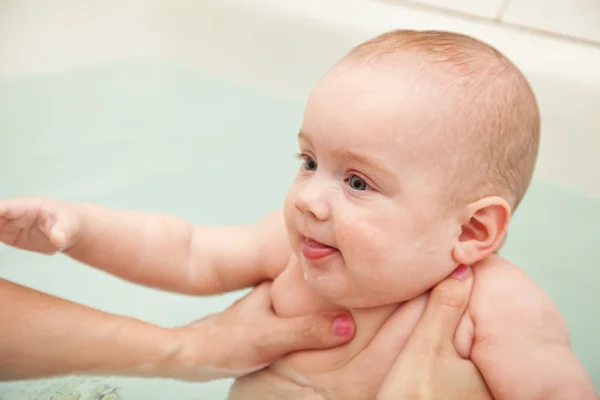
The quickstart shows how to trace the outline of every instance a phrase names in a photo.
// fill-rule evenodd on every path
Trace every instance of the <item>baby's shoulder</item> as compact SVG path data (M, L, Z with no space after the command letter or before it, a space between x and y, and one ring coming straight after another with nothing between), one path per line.
M483 290L503 290L506 285L513 287L516 285L522 285L526 286L535 285L532 279L520 268L508 260L496 254L495 254L479 262L472 267L475 280L475 285L474 292L476 289Z
M495 254L474 265L472 268L474 276L474 284L472 301L477 301L490 302L498 300L499 296L505 300L512 299L517 299L524 300L539 297L546 297L541 288L520 268L508 260Z
M558 309L550 297L523 270L506 259L497 255L494 255L473 266L474 284L472 295L469 307L469 313L476 327L475 337L480 339L499 331L506 332L511 326L515 329L524 329L544 327L544 329L553 329L557 332L566 332L566 324Z

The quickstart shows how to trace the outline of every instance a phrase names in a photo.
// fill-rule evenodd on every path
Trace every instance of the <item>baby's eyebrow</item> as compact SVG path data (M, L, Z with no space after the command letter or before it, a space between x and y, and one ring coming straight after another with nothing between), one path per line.
M337 150L334 155L338 158L349 160L368 166L381 172L389 175L393 175L389 169L384 163L372 157L367 156L362 154L356 153L346 150Z
M300 140L305 141L310 143L310 140L308 136L305 132L301 131L298 134L298 140Z

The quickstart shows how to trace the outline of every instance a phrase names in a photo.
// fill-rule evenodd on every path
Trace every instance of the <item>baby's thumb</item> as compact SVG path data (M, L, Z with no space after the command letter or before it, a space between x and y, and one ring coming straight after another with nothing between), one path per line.
M339 313L323 313L291 318L281 318L279 321L279 331L278 338L274 338L282 348L279 349L283 354L295 351L325 349L332 348L347 343L354 337L355 331L355 322L350 314L337 312Z
M49 224L48 239L53 246L60 250L65 250L73 246L76 240L79 227L79 223L76 218L67 214L63 214L59 212L55 214L54 221L53 223Z

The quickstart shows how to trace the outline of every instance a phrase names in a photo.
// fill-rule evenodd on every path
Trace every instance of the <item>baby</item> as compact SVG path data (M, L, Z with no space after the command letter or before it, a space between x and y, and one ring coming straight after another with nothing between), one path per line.
M296 316L319 310L350 310L356 324L356 336L349 344L328 350L293 353L259 371L236 380L229 399L300 398L308 394L325 399L372 399L422 314L426 293L460 265L473 265L474 287L469 307L457 329L454 342L458 354L478 368L496 399L584 399L596 392L571 349L566 324L549 298L519 269L495 254L504 240L511 215L523 197L532 177L539 141L539 114L533 92L520 71L498 51L472 38L454 33L405 31L386 33L356 47L317 84L309 99L298 139L302 164L283 207L255 225L217 228L192 226L176 218L36 199L19 199L0 202L0 215L11 222L14 234L8 244L50 254L59 250L82 262L139 283L192 294L213 294L251 286L272 279L272 304L279 316ZM376 363L361 356L391 317L405 320L405 332L399 332L395 345L382 352Z

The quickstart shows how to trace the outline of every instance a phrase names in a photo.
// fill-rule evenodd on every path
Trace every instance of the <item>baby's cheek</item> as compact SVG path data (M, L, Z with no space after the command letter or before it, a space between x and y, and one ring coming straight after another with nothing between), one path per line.
M377 253L387 249L389 251L393 235L388 231L374 224L357 219L345 219L342 224L338 225L337 234L338 245L355 255L367 256L371 254Z
M284 200L284 213L287 220L288 217L290 212L292 212L294 208L294 203L296 195L294 185L292 185L289 190Z
M294 187L292 186L285 199L283 209L285 222L288 233L292 233L296 231L297 227L296 228L296 223L298 211L295 205L295 196Z
M358 220L346 220L337 233L338 243L343 254L348 269L352 271L356 276L366 280L379 280L385 278L385 273L388 267L390 259L397 261L395 255L397 247L394 243L394 235L391 233L372 224Z

